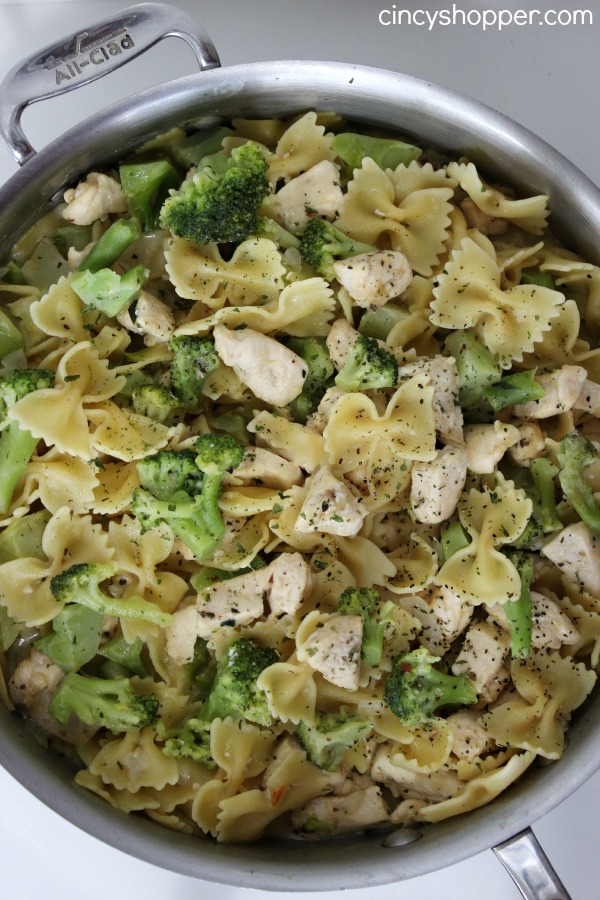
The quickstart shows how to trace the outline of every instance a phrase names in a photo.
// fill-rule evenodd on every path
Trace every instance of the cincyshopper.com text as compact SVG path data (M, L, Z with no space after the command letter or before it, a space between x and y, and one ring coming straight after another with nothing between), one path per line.
M465 26L480 27L483 31L494 29L500 31L504 28L515 26L540 25L551 27L561 27L581 25L588 26L593 25L593 12L588 9L569 10L565 9L556 10L522 9L513 10L503 9L473 9L465 10L453 4L451 8L440 9L435 11L420 9L410 10L393 5L380 10L378 18L382 26L411 26L426 27L430 31L439 26Z

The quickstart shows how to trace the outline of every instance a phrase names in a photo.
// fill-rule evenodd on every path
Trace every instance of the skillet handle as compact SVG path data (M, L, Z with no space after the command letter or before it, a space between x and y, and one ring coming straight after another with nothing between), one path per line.
M492 849L509 873L525 900L571 900L570 895L554 870L531 829L528 828Z
M116 69L147 50L166 37L177 36L186 41L195 53L201 70L220 66L219 56L209 36L192 17L175 7L160 3L144 3L127 8L119 13L44 49L35 55L17 64L0 84L0 134L21 166L36 153L23 133L20 122L24 109L32 103L68 92L91 82Z

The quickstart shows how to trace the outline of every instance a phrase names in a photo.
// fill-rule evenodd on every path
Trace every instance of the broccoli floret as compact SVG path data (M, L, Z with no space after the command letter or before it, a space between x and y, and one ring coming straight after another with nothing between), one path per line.
M343 367L338 373L335 379L335 383L338 387L347 392L396 387L398 380L398 364L394 356L376 341L363 335L359 336L347 354Z
M196 462L196 455L194 451L189 449L181 450L162 450L151 456L145 457L137 463L137 470L141 486L159 500L169 501L177 493L183 491L193 497L201 491L203 476Z
M195 445L195 470L191 464L189 451L178 451L176 466L171 455L157 454L158 462L154 462L155 457L148 457L138 463L138 471L142 486L134 491L132 502L132 510L145 531L166 522L200 560L209 556L222 541L225 531L225 527L218 504L224 473L239 465L243 456L243 447L229 435L206 434L199 437ZM173 488L173 493L167 494L161 482L161 471L168 472L169 485ZM201 485L198 493L198 472L202 476Z
M332 142L332 149L341 160L350 168L354 169L359 167L365 157L371 158L383 169L396 169L400 164L407 165L421 156L421 149L397 139L372 137L358 133L344 132L336 135Z
M302 392L290 403L288 408L294 421L304 424L309 415L314 412L328 387L333 383L334 367L329 355L325 339L317 337L293 337L286 342L289 349L301 357L308 364L308 373L304 382Z
M474 704L477 700L477 695L469 679L465 675L455 676L438 671L433 666L440 658L430 654L426 648L420 647L412 651L402 654L395 659L384 689L384 700L394 714L400 718L408 727L425 726L441 707Z
M172 617L160 609L157 605L137 596L117 598L104 593L100 587L101 582L111 579L115 573L112 565L105 563L85 563L73 565L52 578L50 584L51 591L56 600L65 604L77 603L104 615L129 618L138 618L162 626L168 625Z
M186 757L201 763L210 768L216 768L217 764L212 757L210 743L211 723L193 716L180 726L170 730L158 729L158 737L166 739L162 750L165 755L178 758Z
M235 719L244 719L265 726L270 725L272 720L265 693L257 687L257 680L263 670L278 661L279 657L274 649L261 646L251 639L241 638L233 643L219 661L213 686L199 713L199 718L205 721L211 721L215 718L231 717Z
M15 489L40 439L33 436L28 431L20 428L19 424L10 417L10 409L20 400L31 392L53 387L55 372L41 369L19 369L5 376L0 382L0 474L0 515L9 511Z
M515 600L507 600L503 605L508 620L511 640L511 653L513 658L527 658L531 650L532 628L532 604L530 587L533 574L533 567L531 559L527 554L517 551L513 551L506 554L515 567L519 574L521 582L521 590L519 598Z
M169 346L174 355L170 367L171 390L185 407L194 408L198 406L200 400L202 388L209 375L219 367L220 361L214 342L211 338L188 335L177 335L169 341Z
M598 459L598 451L592 443L582 435L576 434L568 434L561 441L557 457L559 465L559 479L564 495L576 511L582 520L595 534L600 535L600 508L595 501L591 487L584 479L584 470Z
M361 658L366 665L378 665L381 659L385 627L386 621L378 614L379 594L374 588L348 588L341 594L338 604L338 611L344 615L360 615L363 619L363 635L361 649Z
M340 766L344 753L371 732L372 726L370 722L353 712L342 708L339 713L325 713L317 711L314 724L309 725L302 720L297 727L297 735L310 761L322 769L329 771L336 771Z
M216 154L200 161L197 171L183 183L179 191L173 192L163 205L160 215L161 225L175 235L202 244L239 242L258 229L258 210L269 194L268 166L259 143L249 141L233 150L224 167L216 164L215 157L223 154Z
M456 361L459 384L459 404L465 409L470 409L478 406L485 401L485 389L499 381L502 371L496 358L471 332L458 330L453 332L446 337L444 344L444 348Z
M127 678L119 678L108 680L83 676L76 673L68 673L61 682L57 691L49 705L48 710L61 724L67 725L73 715L86 724L91 725L99 724L114 733L136 730L151 725L155 722L160 702L154 694L142 695L135 692Z
M326 220L315 218L309 220L302 233L299 250L304 260L321 275L330 282L335 279L333 264L336 260L345 259L359 254L376 252L378 248L352 239Z
M162 424L168 421L180 407L180 403L173 393L164 386L156 383L148 383L139 385L133 389L131 397L134 410L138 414L149 418Z

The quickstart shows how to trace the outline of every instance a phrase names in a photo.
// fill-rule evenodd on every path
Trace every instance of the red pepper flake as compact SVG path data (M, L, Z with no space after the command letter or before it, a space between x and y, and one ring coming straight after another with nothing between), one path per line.
M412 666L408 663L404 661L402 661L401 665L403 672L409 672L412 670Z
M283 794L285 790L285 785L282 785L277 788L271 792L271 805L276 806Z

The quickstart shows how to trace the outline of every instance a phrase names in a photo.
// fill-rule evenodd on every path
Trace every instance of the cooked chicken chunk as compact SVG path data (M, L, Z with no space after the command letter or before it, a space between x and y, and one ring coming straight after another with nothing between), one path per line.
M227 365L232 367L239 379L248 386L255 396L274 406L286 406L301 393L308 370L304 360L275 339L248 328L240 330L231 330L222 325L217 325L214 330L215 347L220 358Z
M333 267L337 279L359 307L375 309L383 305L389 300L399 296L409 285L413 276L412 270L406 257L400 251L387 250L377 252L360 254L347 259L334 262Z
M565 365L550 373L542 373L535 378L542 386L545 393L540 399L522 404L518 404L513 407L513 414L517 417L539 419L547 418L572 409L580 396L587 377L587 371L580 366Z
M413 464L410 502L415 519L420 523L436 524L449 518L455 510L466 480L467 470L467 451L462 447L446 446L436 454L434 460L427 462L417 462Z
M443 655L451 644L466 628L473 614L473 605L465 602L462 596L447 586L431 586L420 595L405 595L397 597L399 605L414 616L423 626L420 638L421 643L433 654Z
M434 388L433 405L435 426L437 434L445 444L463 445L463 413L458 401L458 392L459 384L456 363L453 357L446 357L440 355L427 359L421 359L415 362L402 366L399 371L399 382L416 374L425 373L429 378Z
M87 726L74 716L65 727L48 712L49 705L65 675L65 674L48 656L33 648L28 656L17 665L9 682L8 689L12 701L17 708L23 711L51 737L60 739L68 743L76 745L86 743L100 726Z
M346 360L347 355L359 336L359 332L351 326L345 318L341 318L334 321L326 339L327 346L330 357L338 371L342 369Z
M127 212L127 203L121 187L116 180L104 174L92 171L76 188L65 191L64 198L67 205L63 211L63 217L73 224L82 225L88 225L99 219L105 219L109 214Z
M574 404L573 408L577 410L581 410L592 413L595 417L600 417L600 385L587 378L583 383L581 390Z
M383 745L376 756L371 771L371 775L374 781L384 784L390 791L394 797L400 797L425 800L431 803L441 802L455 795L463 785L454 770L442 769L432 773L424 773L412 771L391 763L389 756L389 748Z
M308 489L299 515L295 524L295 531L304 534L318 532L353 538L360 531L364 519L367 514L367 510L344 480L336 478L329 467L323 466L307 480L306 484Z
M135 303L135 313L133 319L131 315L133 305L117 314L117 321L125 328L131 332L145 336L144 342L148 345L167 342L171 337L175 329L175 321L173 312L165 303L146 291L142 290Z
M600 540L582 521L576 524L567 526L542 547L541 553L559 567L567 580L579 585L583 590L600 600Z
M279 489L286 489L293 485L299 485L303 483L304 477L300 467L269 450L261 447L247 447L244 452L244 456L240 465L236 467L230 475L225 475L224 484L258 484Z
M315 412L308 417L306 424L310 429L317 431L322 434L327 426L331 413L336 403L345 393L342 389L334 386L327 389L320 402Z
M544 455L546 451L545 438L540 426L534 422L525 422L521 423L514 423L518 429L519 433L519 440L509 448L509 453L514 462L520 465L524 465L535 459Z
M563 612L555 601L536 591L531 591L532 609L532 633L531 638L532 646L537 649L559 649L564 645L576 644L580 637L569 617ZM501 627L508 631L509 627L504 605L496 604L489 608L489 614Z
M496 235L503 234L508 230L509 224L508 220L490 215L484 212L478 207L472 199L468 197L461 201L460 206L467 222L469 228L476 228L482 233L486 235Z
M469 627L461 649L452 667L453 675L465 675L470 679L477 694L487 699L486 692L486 686L493 682L503 666L503 661L508 651L510 643L508 634L494 623L487 621L477 621Z
M363 616L341 615L332 617L310 635L303 645L302 652L311 667L321 673L325 679L338 686L350 690L358 690L363 630Z
M519 429L513 425L496 421L492 424L467 425L464 430L467 458L467 466L470 471L477 474L492 474L508 448L518 443L520 439Z
M465 709L452 714L446 719L452 728L453 735L452 748L452 753L460 759L471 760L478 758L485 752L493 747L494 743L478 721L479 713Z
M389 820L389 815L379 787L373 785L365 789L355 791L343 796L336 796L318 797L311 800L301 809L292 812L292 825L300 830L307 821L316 819L330 826L332 831L337 834L367 828L384 823Z
M336 215L343 199L343 195L340 185L339 167L327 160L323 160L283 186L271 201L269 207L272 217L284 227L293 233L302 231L312 214L324 218L333 219Z
M239 626L248 624L263 615L267 601L272 612L280 614L297 612L304 596L309 594L312 584L310 569L300 553L282 553L270 564L251 572L218 582L204 589L198 594L196 603L177 610L166 631L167 651L170 657L180 664L192 659L196 637L207 638L221 626Z

